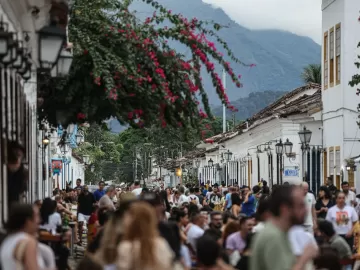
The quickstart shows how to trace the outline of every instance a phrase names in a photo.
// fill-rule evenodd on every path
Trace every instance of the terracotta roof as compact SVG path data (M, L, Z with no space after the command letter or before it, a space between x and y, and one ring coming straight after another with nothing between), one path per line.
M254 128L254 125L258 125L265 122L269 121L270 119L282 117L283 118L290 115L294 114L298 114L310 112L312 109L317 108L322 109L321 94L321 85L312 83L307 84L307 85L297 88L290 92L286 94L273 103L266 107L262 110L254 115L245 122L238 126L237 129L240 130L246 129L247 125L250 128ZM317 90L314 94L310 95L305 94L296 99L297 100L290 101L295 95L310 89L315 89Z
M269 105L254 115L245 122L242 123L236 127L236 131L231 131L224 133L219 134L209 138L204 141L206 143L220 143L228 140L240 134L243 130L247 128L251 129L259 125L267 122L275 118L284 118L290 115L295 114L299 114L308 113L315 109L322 110L321 91L321 85L314 83L311 83L295 89L286 94L273 103ZM313 89L317 90L314 94L310 95L305 94L301 96L295 100L291 101L293 97L304 92L309 89Z

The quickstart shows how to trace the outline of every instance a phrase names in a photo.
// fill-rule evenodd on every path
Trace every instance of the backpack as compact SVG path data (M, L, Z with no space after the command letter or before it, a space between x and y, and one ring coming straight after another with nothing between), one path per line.
M195 195L190 195L189 198L189 202L195 205L197 205L197 198L199 198Z

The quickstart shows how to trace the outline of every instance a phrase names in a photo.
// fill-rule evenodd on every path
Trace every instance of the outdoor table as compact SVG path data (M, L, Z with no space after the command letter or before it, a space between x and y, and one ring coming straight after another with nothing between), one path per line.
M74 252L74 248L75 232L76 234L75 229L75 224L77 223L73 222L69 222L69 227L71 228L71 232L70 247L70 253L72 257Z

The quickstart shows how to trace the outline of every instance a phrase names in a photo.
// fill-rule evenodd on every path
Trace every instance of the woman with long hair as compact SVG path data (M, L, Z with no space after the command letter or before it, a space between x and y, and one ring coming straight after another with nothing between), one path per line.
M134 201L131 199L135 197L131 195L131 198L122 198L119 208L115 212L98 235L100 243L99 248L96 252L93 259L99 263L104 266L108 266L115 265L117 258L117 247L121 241L123 237L124 233L123 218L125 214L129 209L131 205Z
M225 249L225 244L228 237L230 235L236 232L240 231L240 225L239 221L231 221L225 226L223 234L223 246Z
M41 221L40 229L42 229L50 232L54 235L56 233L57 227L62 225L62 222L60 214L56 212L57 206L57 205L56 201L55 201L50 198L45 198L40 209L40 213Z
M316 213L318 218L325 219L326 217L327 212L330 207L334 206L334 203L332 199L332 195L329 189L325 186L321 186L319 189L318 198L316 202L315 207Z
M39 223L39 215L38 208L32 205L13 203L5 228L7 232L7 236L0 246L0 265L2 269L9 269L40 270L45 269L45 262L41 256L35 236L37 232Z
M236 193L232 193L231 196L232 207L231 208L231 213L236 217L238 217L240 213L241 209L241 202L242 204L240 197L239 198L239 194Z
M171 207L172 206L174 205L173 198L173 197L172 191L169 187L165 189L167 195L167 199Z
M117 261L116 265L118 270L165 270L172 269L172 266L174 255L166 241L162 238L159 235L157 227L158 222L156 218L156 214L153 208L146 202L136 202L130 206L129 210L125 213L123 222L124 230L124 236L117 249Z

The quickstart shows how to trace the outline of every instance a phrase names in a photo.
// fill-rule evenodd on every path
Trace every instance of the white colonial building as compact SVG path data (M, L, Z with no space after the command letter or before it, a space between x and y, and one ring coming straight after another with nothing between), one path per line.
M360 132L357 123L359 118L358 105L360 100L356 94L356 88L349 87L349 82L353 75L360 73L353 62L359 61L360 49L356 48L360 40L360 25L359 18L360 0L322 0L322 27L323 39L321 60L322 66L322 86L313 84L308 85L295 89L250 118L234 130L211 137L198 145L199 150L197 154L192 153L185 156L186 160L169 163L169 167L179 166L196 168L199 182L222 182L253 186L262 178L268 181L269 185L280 184L284 182L299 183L304 179L308 181L312 190L317 191L318 187L323 184L328 177L333 179L335 184L339 189L342 181L348 181L353 186L360 190ZM285 149L287 138L292 145L292 152L287 154L278 155L276 145L281 141ZM311 141L304 143L300 139L299 132L303 131L305 126L311 133Z
M354 74L360 74L354 63L360 53L356 48L360 40L360 25L359 21L360 1L354 0L323 0L322 9L322 31L323 35L322 58L323 75L322 92L323 109L322 113L323 129L323 135L325 154L324 176L333 176L335 184L339 186L342 180L349 181L351 185L354 185L354 173L352 169L346 170L348 160L360 154L360 132L357 123L359 114L357 108L360 99L356 96L356 88L349 87L349 82Z
M50 188L46 158L48 155L42 146L42 137L37 120L37 105L38 101L37 90L37 72L50 73L52 68L56 66L61 58L60 53L65 50L68 9L68 0L1 0L0 5L0 77L1 85L0 90L1 104L0 131L1 135L0 146L0 221L1 225L7 218L9 206L9 195L17 197L21 200L32 202L49 194ZM21 177L12 175L19 182L23 181L21 190L8 187L16 181L10 181L10 171L8 171L8 165L13 163L19 149L23 149L24 155L20 168L17 172L21 172Z

